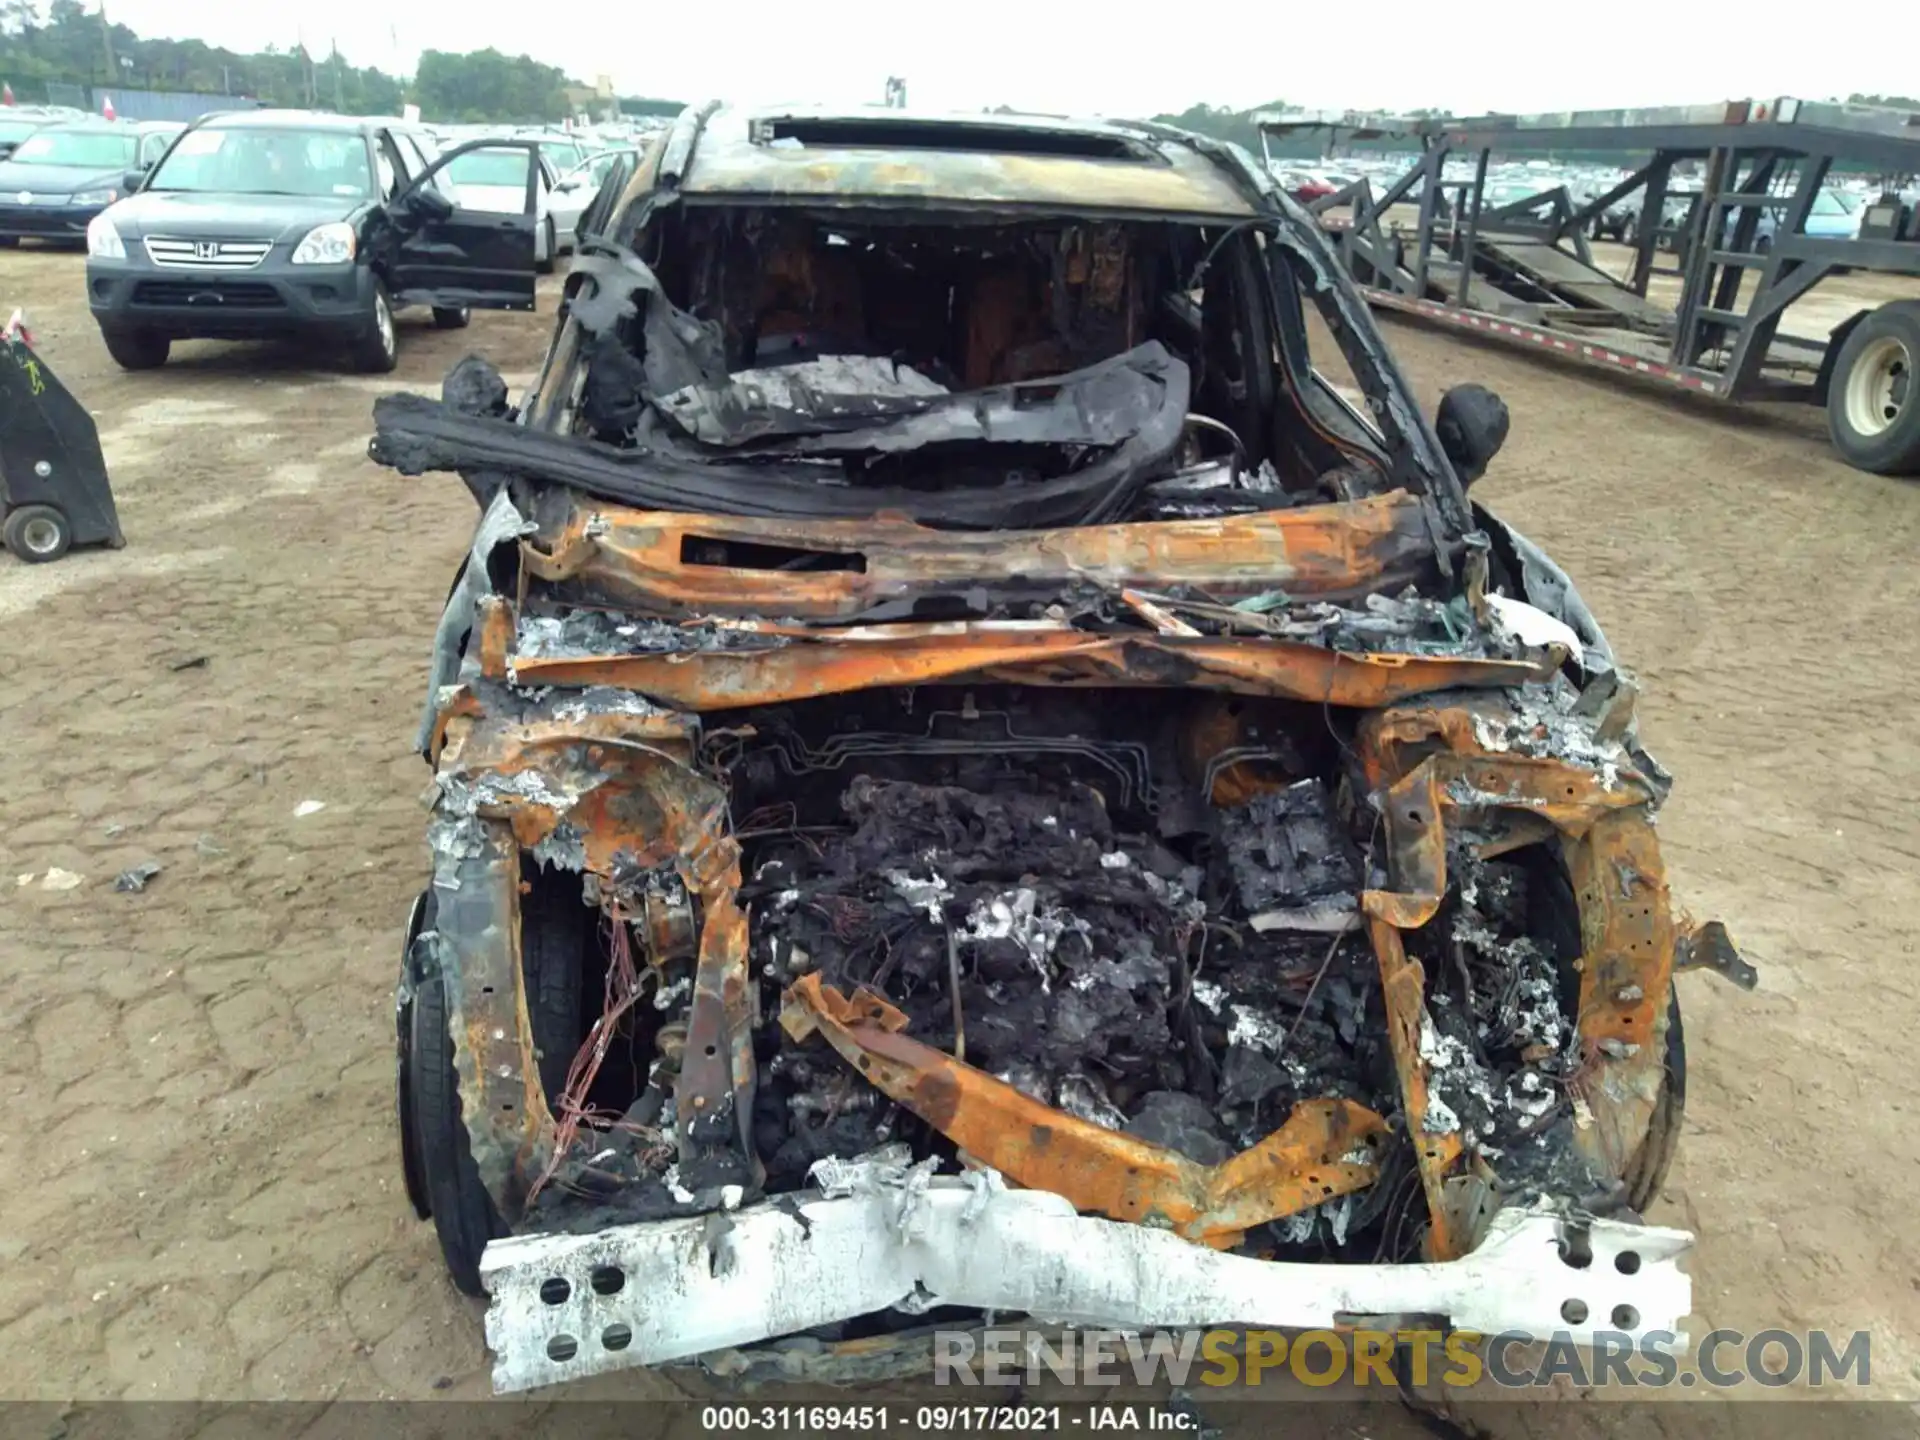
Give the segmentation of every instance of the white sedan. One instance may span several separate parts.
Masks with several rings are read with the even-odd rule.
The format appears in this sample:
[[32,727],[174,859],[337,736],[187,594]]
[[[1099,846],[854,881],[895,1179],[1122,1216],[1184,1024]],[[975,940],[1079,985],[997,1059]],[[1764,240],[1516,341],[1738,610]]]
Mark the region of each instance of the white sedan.
[[625,157],[637,157],[638,151],[633,147],[620,147],[597,154],[560,177],[554,184],[550,210],[563,248],[577,248],[577,233],[579,222],[598,194],[601,187],[617,161]]

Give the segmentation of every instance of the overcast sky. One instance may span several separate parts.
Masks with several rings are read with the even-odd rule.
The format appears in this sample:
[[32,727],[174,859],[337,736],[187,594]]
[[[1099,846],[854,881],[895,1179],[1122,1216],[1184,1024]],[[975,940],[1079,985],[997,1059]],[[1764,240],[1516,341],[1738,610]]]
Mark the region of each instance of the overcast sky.
[[1845,28],[1803,11],[1801,32],[1788,40],[1757,10],[1735,12],[1702,0],[1604,0],[1567,4],[1525,0],[1396,1],[1228,0],[1228,4],[1049,4],[1042,0],[982,0],[936,7],[865,0],[739,0],[679,5],[620,0],[544,5],[508,0],[333,0],[328,5],[287,7],[222,0],[108,0],[109,18],[146,35],[195,37],[243,51],[304,41],[319,54],[335,40],[351,62],[409,71],[422,48],[528,53],[585,81],[610,72],[621,92],[693,100],[878,102],[888,74],[904,75],[914,108],[973,109],[1000,104],[1047,113],[1136,115],[1183,109],[1198,100],[1242,109],[1278,98],[1310,107],[1403,108],[1434,106],[1462,113],[1693,103],[1731,98],[1913,92],[1919,26],[1909,0],[1859,0],[1842,8]]

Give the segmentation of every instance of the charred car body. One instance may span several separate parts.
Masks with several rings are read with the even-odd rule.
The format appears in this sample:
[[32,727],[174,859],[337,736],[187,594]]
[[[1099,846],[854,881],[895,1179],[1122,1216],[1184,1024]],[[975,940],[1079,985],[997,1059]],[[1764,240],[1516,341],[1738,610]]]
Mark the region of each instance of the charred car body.
[[925,1364],[930,1329],[1021,1312],[1045,1323],[1310,1325],[1414,1314],[1477,1330],[1675,1329],[1688,1308],[1687,1234],[1641,1223],[1672,1154],[1684,1090],[1674,970],[1697,962],[1750,978],[1718,925],[1692,926],[1673,912],[1651,821],[1669,782],[1635,740],[1632,687],[1565,574],[1464,492],[1504,436],[1505,412],[1486,392],[1455,392],[1430,427],[1313,225],[1237,150],[1153,126],[706,110],[691,111],[602,191],[541,376],[518,407],[483,361],[462,362],[441,396],[380,400],[373,457],[406,473],[458,471],[484,512],[442,620],[421,746],[434,766],[431,884],[415,907],[400,990],[400,1106],[409,1191],[463,1288],[488,1291],[496,1386],[516,1389],[623,1365],[695,1361],[720,1376],[855,1380]]

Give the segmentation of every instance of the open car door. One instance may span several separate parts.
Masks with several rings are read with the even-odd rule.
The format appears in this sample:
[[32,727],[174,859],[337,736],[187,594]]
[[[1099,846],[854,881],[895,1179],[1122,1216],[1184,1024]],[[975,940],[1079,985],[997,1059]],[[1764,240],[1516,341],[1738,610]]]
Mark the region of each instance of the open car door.
[[387,207],[394,245],[388,261],[388,289],[397,302],[445,308],[466,307],[532,311],[535,307],[535,244],[540,173],[536,142],[483,138],[446,151],[394,197]]

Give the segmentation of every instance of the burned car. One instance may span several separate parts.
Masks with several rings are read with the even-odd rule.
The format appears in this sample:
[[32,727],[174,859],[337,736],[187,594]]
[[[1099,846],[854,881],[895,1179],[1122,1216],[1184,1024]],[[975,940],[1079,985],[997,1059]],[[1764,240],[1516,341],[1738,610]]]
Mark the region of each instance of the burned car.
[[399,994],[400,1112],[408,1190],[462,1289],[487,1293],[496,1387],[518,1389],[627,1365],[699,1364],[712,1376],[855,1381],[927,1364],[931,1333],[1016,1314],[1049,1324],[1306,1326],[1415,1315],[1483,1333],[1675,1329],[1689,1307],[1685,1232],[1644,1224],[1679,1130],[1685,1069],[1673,972],[1697,963],[1748,976],[1722,929],[1675,912],[1652,823],[1669,779],[1637,743],[1633,687],[1569,580],[1542,551],[1466,498],[1507,425],[1487,391],[1455,391],[1430,425],[1313,223],[1238,149],[1151,125],[707,108],[690,111],[609,182],[592,212],[540,376],[517,404],[485,361],[463,360],[433,397],[380,399],[372,457],[406,474],[458,472],[482,513],[440,624],[420,745],[431,764],[431,882],[413,909]]

